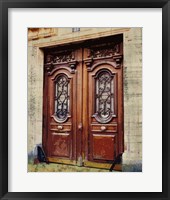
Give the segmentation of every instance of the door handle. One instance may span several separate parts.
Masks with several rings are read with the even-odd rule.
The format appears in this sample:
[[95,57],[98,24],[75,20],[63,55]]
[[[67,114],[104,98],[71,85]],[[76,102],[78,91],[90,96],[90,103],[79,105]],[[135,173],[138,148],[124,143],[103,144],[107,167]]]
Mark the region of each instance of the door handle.
[[107,129],[106,126],[101,126],[101,131],[105,131]]
[[82,123],[79,123],[78,128],[79,131],[82,131],[83,128]]
[[57,128],[59,129],[57,130],[62,130],[63,128],[62,124],[61,126],[60,124]]

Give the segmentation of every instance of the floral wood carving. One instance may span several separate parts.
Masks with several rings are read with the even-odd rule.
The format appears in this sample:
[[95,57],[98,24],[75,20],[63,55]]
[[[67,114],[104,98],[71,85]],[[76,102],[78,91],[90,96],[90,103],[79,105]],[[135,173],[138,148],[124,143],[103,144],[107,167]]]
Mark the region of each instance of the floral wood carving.
[[45,59],[45,68],[49,75],[50,73],[54,68],[55,66],[56,68],[56,65],[66,64],[70,67],[71,71],[71,73],[75,73],[76,66],[78,62],[75,59],[75,52],[73,51],[64,51],[62,52],[50,54],[47,55]]
[[90,55],[88,56],[95,58],[105,57],[109,57],[119,53],[119,45],[117,45],[119,44],[115,45],[112,47],[106,49],[106,47],[102,48],[104,47],[92,49],[90,51]]
[[105,46],[92,48],[87,50],[87,57],[88,58],[84,59],[85,64],[86,64],[88,72],[89,71],[91,71],[91,66],[92,66],[94,61],[99,59],[103,59],[112,58],[116,65],[115,66],[116,68],[120,68],[122,60],[122,53],[120,51],[120,44],[116,44],[116,45]]

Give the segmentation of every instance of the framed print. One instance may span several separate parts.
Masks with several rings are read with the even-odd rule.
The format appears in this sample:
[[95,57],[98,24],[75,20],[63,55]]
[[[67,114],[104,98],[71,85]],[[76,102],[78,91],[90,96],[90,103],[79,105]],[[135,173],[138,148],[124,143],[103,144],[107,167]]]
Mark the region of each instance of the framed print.
[[1,186],[0,194],[1,199],[22,199],[77,198],[81,199],[86,198],[134,198],[147,199],[152,198],[169,199],[169,139],[168,135],[169,99],[168,91],[169,85],[168,79],[169,51],[169,17],[168,13],[170,6],[169,1],[113,1],[109,2],[99,1],[88,2],[84,1],[16,1],[1,1],[1,72],[0,104],[1,108],[0,120],[1,136],[0,166]]

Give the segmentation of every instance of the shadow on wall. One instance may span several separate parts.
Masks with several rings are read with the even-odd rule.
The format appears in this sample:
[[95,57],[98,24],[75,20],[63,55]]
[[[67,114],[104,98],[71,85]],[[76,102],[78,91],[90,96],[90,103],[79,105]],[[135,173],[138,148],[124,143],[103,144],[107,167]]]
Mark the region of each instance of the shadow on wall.
[[30,164],[35,163],[33,164],[37,164],[41,162],[45,162],[48,163],[47,159],[46,158],[45,154],[42,147],[42,144],[37,144],[34,149],[34,150],[28,153],[28,163]]

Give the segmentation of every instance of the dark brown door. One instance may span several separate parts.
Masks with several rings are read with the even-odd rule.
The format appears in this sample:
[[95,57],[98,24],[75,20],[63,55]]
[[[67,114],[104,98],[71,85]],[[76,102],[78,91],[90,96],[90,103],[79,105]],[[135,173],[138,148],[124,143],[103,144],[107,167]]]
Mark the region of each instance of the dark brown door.
[[44,99],[43,145],[44,149],[49,161],[54,162],[100,167],[108,168],[123,152],[123,80],[122,73],[123,69],[122,62],[122,38],[118,37],[112,41],[87,43],[76,46],[61,47],[45,50],[45,57],[44,90]]
[[84,105],[88,105],[84,110],[84,116],[87,116],[84,118],[85,130],[85,150],[86,148],[84,164],[87,166],[106,167],[111,166],[103,163],[112,163],[122,154],[123,150],[123,94],[122,61],[122,41],[117,44],[109,43],[106,45],[94,45],[89,48],[84,48],[84,78],[85,92]]
[[81,152],[80,146],[81,140],[81,135],[82,127],[81,121],[82,115],[81,111],[82,91],[82,63],[77,61],[82,59],[82,50],[77,49],[73,49],[61,50],[56,49],[49,52],[45,57],[44,96],[44,107],[43,146],[49,161],[54,162],[66,163],[71,164],[76,164],[80,156]]

